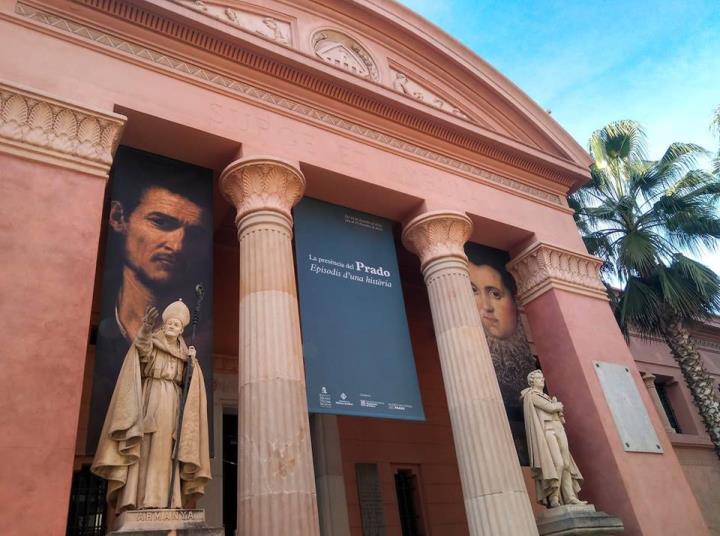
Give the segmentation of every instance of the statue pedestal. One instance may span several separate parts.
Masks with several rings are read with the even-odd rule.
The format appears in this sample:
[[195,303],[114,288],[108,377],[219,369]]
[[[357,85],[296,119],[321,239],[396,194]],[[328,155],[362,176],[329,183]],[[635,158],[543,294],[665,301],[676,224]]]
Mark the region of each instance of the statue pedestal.
[[115,529],[107,534],[110,536],[225,536],[224,528],[212,528],[207,526],[205,518],[205,511],[201,509],[149,509],[147,510],[136,510],[123,512],[118,516]]
[[617,517],[609,515],[603,512],[597,512],[592,504],[586,505],[565,505],[545,510],[537,519],[538,533],[542,536],[593,536],[600,535],[609,536],[622,533],[624,529],[622,521]]

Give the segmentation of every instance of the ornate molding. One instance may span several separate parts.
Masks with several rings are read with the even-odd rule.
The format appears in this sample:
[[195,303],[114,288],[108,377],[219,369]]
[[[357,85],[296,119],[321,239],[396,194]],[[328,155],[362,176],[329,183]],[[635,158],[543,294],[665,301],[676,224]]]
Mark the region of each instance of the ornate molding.
[[[266,106],[271,105],[295,116],[323,124],[327,128],[344,131],[347,135],[363,137],[373,143],[426,160],[438,166],[462,173],[474,180],[533,200],[554,208],[569,211],[560,195],[490,171],[486,169],[409,142],[365,125],[349,121],[343,117],[272,92],[164,53],[107,33],[49,12],[18,2],[15,9],[16,14],[34,22],[72,35],[77,38],[151,65],[243,97]],[[120,9],[124,4],[110,1],[103,11],[145,26],[154,21],[158,25],[147,28],[178,39],[186,34],[191,45],[199,46],[203,43],[208,51],[301,85],[321,94],[325,94],[393,120],[493,159],[498,160],[567,186],[573,182],[569,177],[509,154],[498,148],[438,126],[435,122],[427,122],[409,114],[404,114],[351,92],[334,84],[309,77],[284,66],[280,66],[213,38],[206,37],[196,30],[188,31],[175,22],[159,25],[164,19],[149,15],[138,8]],[[100,9],[99,0],[75,0]]]
[[238,224],[249,214],[261,211],[269,211],[279,213],[286,218],[288,225],[292,222],[291,209],[302,197],[305,187],[305,179],[301,171],[295,165],[273,157],[257,156],[237,160],[228,165],[222,173],[219,180],[220,188],[223,194],[237,209],[236,223]]
[[208,16],[226,24],[236,27],[287,47],[292,46],[292,29],[290,23],[270,16],[225,6],[201,0],[172,0],[173,2]]
[[698,347],[703,349],[710,350],[716,352],[720,352],[720,343],[713,341],[692,337],[693,340]]
[[421,214],[406,224],[402,233],[402,242],[406,248],[420,257],[421,267],[423,271],[434,261],[445,259],[453,259],[458,260],[466,264],[467,260],[464,250],[464,245],[471,235],[473,225],[469,217],[460,212],[450,211],[434,211]]
[[455,116],[467,121],[472,122],[472,120],[458,107],[439,95],[437,92],[432,91],[408,76],[405,72],[398,70],[390,70],[393,77],[393,88],[396,92],[433,107],[444,112]]
[[[691,328],[690,331],[690,342],[698,349],[708,350],[716,353],[720,353],[720,342],[714,340],[703,338],[693,333]],[[629,332],[630,336],[637,339],[657,342],[663,344],[667,344],[665,340],[661,337],[650,335],[645,335],[640,333],[634,329],[631,328]],[[704,356],[709,359],[714,359],[714,356]]]
[[0,150],[23,157],[69,168],[104,177],[108,175],[126,118],[122,115],[99,111],[55,99],[31,90],[0,82]]
[[355,39],[337,30],[331,29],[323,29],[315,32],[311,40],[312,48],[316,55],[326,63],[355,75],[375,81],[379,81],[380,77],[376,64],[369,52]]
[[513,276],[518,286],[518,299],[522,306],[533,300],[552,288],[557,288],[605,300],[608,299],[606,290],[599,277],[599,271],[602,261],[595,257],[578,253],[555,246],[540,243],[536,243],[520,253],[508,263],[507,268]]

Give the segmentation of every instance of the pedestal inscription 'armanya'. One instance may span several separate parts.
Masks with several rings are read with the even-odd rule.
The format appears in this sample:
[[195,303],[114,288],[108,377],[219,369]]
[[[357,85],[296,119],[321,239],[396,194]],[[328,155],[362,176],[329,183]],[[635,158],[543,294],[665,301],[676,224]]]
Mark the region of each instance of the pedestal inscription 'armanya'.
[[135,520],[141,522],[166,521],[172,520],[191,521],[204,521],[204,516],[199,511],[187,510],[146,510],[138,511],[135,516]]

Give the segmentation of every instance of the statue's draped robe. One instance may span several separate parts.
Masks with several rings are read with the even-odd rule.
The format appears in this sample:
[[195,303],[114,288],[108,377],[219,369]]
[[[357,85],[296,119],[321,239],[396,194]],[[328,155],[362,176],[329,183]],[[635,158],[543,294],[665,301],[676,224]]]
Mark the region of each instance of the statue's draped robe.
[[[537,501],[542,503],[560,487],[560,478],[554,462],[546,439],[544,423],[535,405],[542,405],[548,401],[539,393],[531,388],[525,388],[520,395],[523,402],[523,409],[531,473],[536,485]],[[570,472],[572,480],[572,486],[576,494],[580,491],[583,478],[570,454]]]
[[[118,512],[130,509],[167,507],[173,464],[171,458],[174,441],[178,407],[180,403],[184,370],[187,363],[188,350],[181,336],[171,346],[161,329],[150,335],[141,330],[126,356],[117,380],[92,466],[92,472],[108,481],[108,500]],[[175,482],[171,506],[175,508],[185,506],[189,499],[202,495],[206,484],[211,477],[207,413],[207,402],[203,374],[195,358],[183,417],[181,438],[178,450],[179,469]]]

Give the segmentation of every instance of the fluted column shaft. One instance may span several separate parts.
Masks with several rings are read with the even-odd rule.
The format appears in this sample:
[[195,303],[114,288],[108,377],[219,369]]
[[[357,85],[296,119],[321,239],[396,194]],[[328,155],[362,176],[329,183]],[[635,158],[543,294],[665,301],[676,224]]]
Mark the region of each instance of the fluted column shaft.
[[452,212],[431,212],[416,217],[404,228],[403,239],[405,246],[419,255],[428,291],[454,439],[470,533],[474,536],[522,536],[538,534],[492,362],[472,291],[463,247],[472,229],[471,221],[464,214]]
[[304,177],[295,166],[268,156],[238,160],[229,165],[221,176],[220,183],[224,194],[237,208],[236,221],[240,246],[238,452],[238,536],[315,536],[319,535],[317,505],[311,448],[292,248],[292,206],[300,200],[305,186]]
[[656,376],[651,373],[641,373],[641,376],[648,392],[661,420],[665,428],[668,433],[674,433],[676,432],[670,422],[666,412],[663,406],[658,392],[655,383]]

